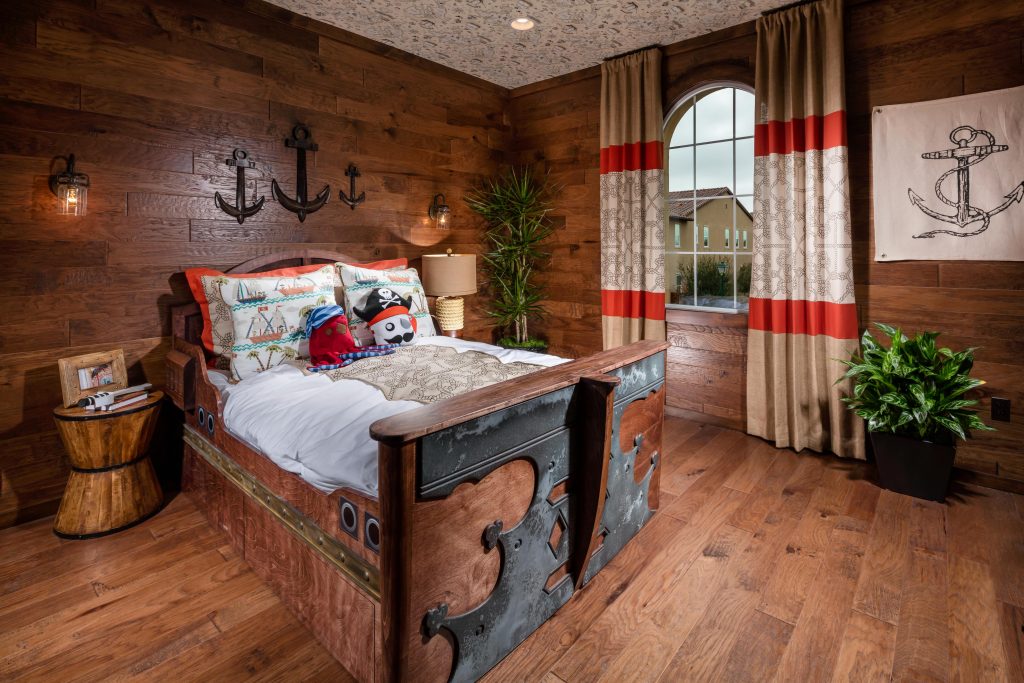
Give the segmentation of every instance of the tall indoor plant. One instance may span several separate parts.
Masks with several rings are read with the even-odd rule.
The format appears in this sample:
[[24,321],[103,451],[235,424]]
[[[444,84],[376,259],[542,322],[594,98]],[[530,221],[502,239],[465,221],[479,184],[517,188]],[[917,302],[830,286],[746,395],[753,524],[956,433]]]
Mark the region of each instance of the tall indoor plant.
[[545,180],[535,178],[527,168],[519,171],[513,168],[505,174],[487,182],[485,186],[467,195],[465,202],[486,220],[488,227],[485,235],[488,247],[484,258],[493,299],[489,313],[508,336],[501,338],[498,343],[508,348],[521,348],[540,351],[546,350],[546,343],[529,335],[529,321],[545,313],[541,301],[544,293],[534,280],[536,269],[549,256],[539,247],[554,231],[549,217],[551,189]]
[[879,343],[867,329],[861,339],[861,351],[843,363],[849,368],[843,377],[854,378],[854,395],[843,399],[851,410],[866,420],[874,451],[882,485],[891,490],[933,500],[943,500],[947,491],[955,456],[957,439],[967,440],[973,430],[991,431],[972,408],[978,401],[964,397],[967,392],[983,384],[982,380],[970,377],[974,359],[972,348],[957,352],[937,347],[935,341],[939,333],[926,331],[910,339],[892,325],[875,324],[889,339],[888,348]]

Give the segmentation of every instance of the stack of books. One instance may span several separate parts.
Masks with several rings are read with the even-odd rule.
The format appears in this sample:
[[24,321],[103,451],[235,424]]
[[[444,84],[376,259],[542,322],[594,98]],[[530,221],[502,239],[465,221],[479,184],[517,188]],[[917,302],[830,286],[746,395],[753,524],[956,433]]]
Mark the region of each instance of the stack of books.
[[152,385],[148,383],[113,391],[100,392],[79,401],[79,406],[89,410],[112,411],[140,403],[146,400]]

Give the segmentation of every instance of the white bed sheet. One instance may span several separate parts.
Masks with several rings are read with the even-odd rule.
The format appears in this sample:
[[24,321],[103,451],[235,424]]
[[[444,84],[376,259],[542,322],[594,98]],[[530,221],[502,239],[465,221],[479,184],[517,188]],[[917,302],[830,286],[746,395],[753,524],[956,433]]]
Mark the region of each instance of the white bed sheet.
[[[287,471],[297,474],[313,486],[328,493],[345,486],[376,497],[378,489],[377,443],[369,436],[369,426],[377,420],[424,405],[413,401],[388,401],[378,389],[358,380],[333,381],[322,375],[306,375],[293,366],[283,365],[232,385],[224,373],[210,371],[211,380],[221,392],[224,408],[223,422],[228,431],[260,452]],[[568,361],[555,356],[506,349],[486,344],[438,336],[416,339],[415,344],[449,346],[460,352],[473,350],[491,354],[503,362],[528,362],[548,367]]]

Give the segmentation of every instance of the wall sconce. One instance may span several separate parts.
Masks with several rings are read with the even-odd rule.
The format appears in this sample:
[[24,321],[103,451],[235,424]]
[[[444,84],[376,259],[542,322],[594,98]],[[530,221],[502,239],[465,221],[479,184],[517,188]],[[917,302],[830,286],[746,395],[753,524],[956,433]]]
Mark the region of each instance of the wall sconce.
[[67,159],[67,167],[65,171],[50,177],[50,189],[58,197],[58,212],[62,215],[84,216],[87,212],[87,202],[89,183],[88,175],[74,171],[75,157],[72,153]]
[[449,229],[450,208],[446,203],[445,196],[440,193],[434,196],[432,205],[428,208],[428,216],[435,221],[435,224],[438,229]]

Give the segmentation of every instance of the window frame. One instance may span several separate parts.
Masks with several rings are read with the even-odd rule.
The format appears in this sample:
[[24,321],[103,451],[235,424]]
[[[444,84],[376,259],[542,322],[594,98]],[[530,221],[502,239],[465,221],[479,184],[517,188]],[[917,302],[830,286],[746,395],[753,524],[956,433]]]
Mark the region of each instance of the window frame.
[[[693,223],[694,242],[692,253],[682,252],[692,257],[694,266],[694,287],[695,297],[699,295],[696,288],[697,272],[697,260],[699,256],[712,255],[731,256],[733,268],[733,307],[704,306],[696,304],[683,304],[666,302],[666,309],[716,313],[741,314],[746,315],[748,311],[738,309],[738,256],[742,253],[752,255],[752,250],[748,245],[742,252],[738,251],[738,238],[733,240],[732,250],[727,252],[713,251],[703,251],[698,248],[697,225],[697,216],[695,212]],[[677,98],[664,117],[662,126],[665,143],[665,173],[666,221],[668,217],[667,201],[671,179],[670,170],[671,135],[667,129],[669,123],[686,103],[704,92],[724,88],[732,88],[754,95],[754,88],[747,83],[731,80],[717,80],[703,83],[686,91]],[[733,127],[732,136],[726,139],[697,142],[696,129],[693,141],[686,145],[694,149],[693,162],[693,182],[695,192],[697,188],[696,161],[696,150],[698,146],[727,141],[732,142],[733,190],[737,189],[736,184],[736,143],[738,139],[752,138],[753,134],[736,138],[735,112],[736,99],[733,95]],[[732,230],[739,232],[736,221],[739,196],[748,197],[753,195],[739,195],[734,192],[732,196],[733,204],[733,213]],[[751,198],[751,216],[753,213],[753,202]],[[696,126],[696,110],[693,117]],[[668,253],[679,253],[680,249]],[[675,133],[675,126],[671,132]],[[666,284],[668,280],[666,271]]]

